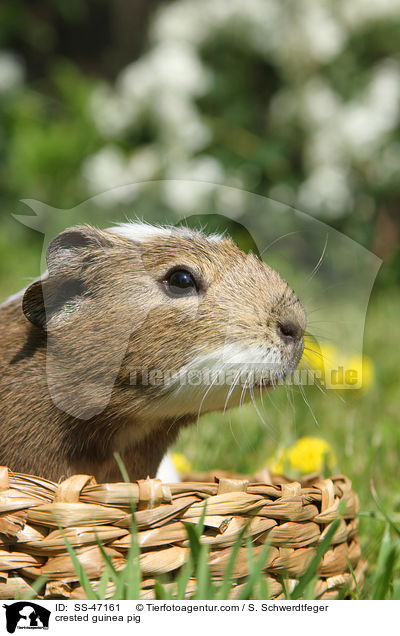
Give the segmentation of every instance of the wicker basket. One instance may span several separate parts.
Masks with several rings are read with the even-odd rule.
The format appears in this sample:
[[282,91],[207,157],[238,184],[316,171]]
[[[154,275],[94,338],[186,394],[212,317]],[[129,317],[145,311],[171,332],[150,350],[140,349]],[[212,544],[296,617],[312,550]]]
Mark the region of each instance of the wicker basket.
[[[133,500],[136,509],[135,518],[141,552],[142,598],[154,598],[153,584],[160,575],[170,575],[172,591],[174,577],[188,556],[188,540],[184,522],[198,522],[207,498],[206,516],[201,541],[210,546],[209,562],[212,575],[216,581],[221,578],[228,562],[231,547],[245,524],[257,555],[266,539],[271,544],[264,570],[270,597],[282,598],[282,577],[286,578],[291,587],[306,569],[329,526],[339,515],[339,504],[345,502],[345,513],[319,568],[315,592],[317,598],[335,598],[344,584],[349,588],[362,584],[365,566],[361,556],[357,532],[358,501],[349,480],[341,475],[326,479],[313,475],[292,483],[283,476],[259,475],[250,479],[208,475],[206,481],[197,481],[203,476],[192,476],[192,480],[166,485],[155,479],[142,480],[131,484],[123,483],[97,484],[92,476],[76,475],[59,484],[34,476],[11,473],[5,468],[0,468],[0,599],[12,599],[33,592],[32,581],[45,574],[46,582],[37,598],[86,598],[66,549],[61,526],[95,589],[103,572],[103,557],[97,543],[99,536],[117,571],[124,567],[130,542],[131,508]],[[246,546],[239,549],[234,569],[235,585],[232,590],[232,598],[239,593],[246,580],[248,562]],[[189,581],[187,592],[189,598],[195,588],[195,581]],[[107,589],[107,598],[112,596],[113,588],[111,583]]]

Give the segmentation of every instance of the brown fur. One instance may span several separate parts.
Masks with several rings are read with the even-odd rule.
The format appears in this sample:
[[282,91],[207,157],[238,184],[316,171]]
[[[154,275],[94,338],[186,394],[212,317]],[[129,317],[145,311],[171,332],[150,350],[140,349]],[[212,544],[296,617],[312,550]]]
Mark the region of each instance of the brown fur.
[[[269,344],[280,354],[283,375],[293,369],[301,356],[305,317],[302,305],[279,275],[254,256],[245,254],[229,238],[213,242],[197,231],[187,237],[172,229],[170,236],[154,236],[140,243],[116,234],[87,227],[76,227],[61,233],[50,245],[47,256],[49,272],[42,282],[33,283],[25,293],[23,301],[16,299],[0,307],[1,340],[0,347],[0,462],[15,471],[38,474],[56,481],[77,472],[94,474],[99,481],[116,480],[121,478],[112,453],[119,451],[132,479],[154,476],[164,452],[174,440],[181,427],[196,419],[205,388],[173,394],[143,383],[131,384],[131,371],[153,369],[163,372],[177,371],[190,364],[196,355],[218,349],[225,344],[239,343],[241,347]],[[189,267],[201,277],[202,284],[198,295],[176,299],[166,295],[162,280],[168,270],[175,265]],[[299,337],[288,343],[277,334],[277,324],[288,320],[299,326]],[[211,389],[210,399],[204,401],[202,411],[224,408],[227,388],[222,399]]]

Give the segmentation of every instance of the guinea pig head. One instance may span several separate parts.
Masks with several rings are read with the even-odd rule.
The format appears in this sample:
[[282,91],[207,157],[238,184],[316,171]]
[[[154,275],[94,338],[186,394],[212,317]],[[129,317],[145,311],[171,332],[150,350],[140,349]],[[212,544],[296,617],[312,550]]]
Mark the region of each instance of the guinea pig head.
[[249,399],[255,385],[271,386],[294,370],[303,352],[306,319],[302,304],[279,274],[253,254],[245,254],[229,237],[209,235],[186,228],[156,227],[140,223],[126,223],[104,231],[84,226],[70,228],[56,237],[49,246],[47,254],[48,273],[27,289],[23,303],[24,314],[37,328],[47,332],[47,371],[50,394],[57,407],[74,416],[87,419],[107,410],[125,417],[156,423],[166,419],[195,416],[200,412],[221,409]]
[[[132,333],[126,359],[132,372],[131,379],[149,392],[148,404],[154,413],[170,418],[223,409],[251,399],[254,387],[274,385],[295,369],[303,353],[306,318],[303,306],[286,282],[278,274],[255,255],[243,252],[230,238],[218,235],[208,235],[185,228],[144,228],[140,243],[143,272],[152,293],[147,296],[147,317]],[[134,225],[125,224],[114,231],[134,241],[139,228]]]

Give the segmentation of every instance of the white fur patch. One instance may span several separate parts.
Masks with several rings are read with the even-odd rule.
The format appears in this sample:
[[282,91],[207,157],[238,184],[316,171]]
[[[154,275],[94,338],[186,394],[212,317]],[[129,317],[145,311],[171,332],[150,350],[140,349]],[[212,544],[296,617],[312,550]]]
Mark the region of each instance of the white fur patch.
[[156,477],[158,479],[165,483],[175,483],[180,481],[179,474],[175,467],[171,456],[168,452],[163,458],[157,472]]
[[254,382],[258,383],[269,376],[275,380],[285,375],[289,371],[287,363],[283,360],[282,355],[278,348],[273,346],[248,346],[237,344],[224,345],[211,352],[202,352],[194,355],[192,361],[184,366],[170,378],[164,387],[173,391],[167,392],[159,405],[160,411],[165,415],[176,416],[179,409],[182,413],[198,411],[202,413],[222,409],[229,402],[230,407],[236,406],[243,401],[247,401],[251,396],[248,390]]
[[282,355],[280,350],[276,346],[256,345],[243,345],[236,343],[230,343],[222,346],[220,356],[225,364],[235,364],[240,365],[253,364],[270,365],[281,364],[282,360]]
[[254,365],[259,365],[258,371],[261,372],[263,368],[268,368],[270,365],[274,367],[279,367],[278,371],[280,371],[282,366],[282,353],[277,347],[260,345],[241,345],[237,343],[224,344],[219,348],[213,351],[195,355],[192,361],[180,369],[178,373],[179,377],[183,377],[188,373],[209,370],[212,376],[225,370],[234,368],[238,371],[241,370],[254,369]]
[[206,235],[201,232],[184,227],[166,226],[161,226],[153,225],[143,222],[133,222],[121,223],[107,230],[118,235],[140,243],[145,242],[158,237],[164,237],[179,236],[188,239],[194,239],[199,236],[209,241],[216,242],[223,240],[223,235],[219,234],[214,234]]

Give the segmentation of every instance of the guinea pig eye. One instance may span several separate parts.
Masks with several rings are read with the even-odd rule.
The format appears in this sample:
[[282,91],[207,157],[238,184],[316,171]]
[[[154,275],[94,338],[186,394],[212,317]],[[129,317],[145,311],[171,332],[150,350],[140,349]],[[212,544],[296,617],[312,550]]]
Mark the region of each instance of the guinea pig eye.
[[167,289],[171,295],[176,296],[181,296],[190,295],[197,292],[198,288],[196,282],[192,273],[186,270],[176,270],[167,276],[166,281],[166,285]]

